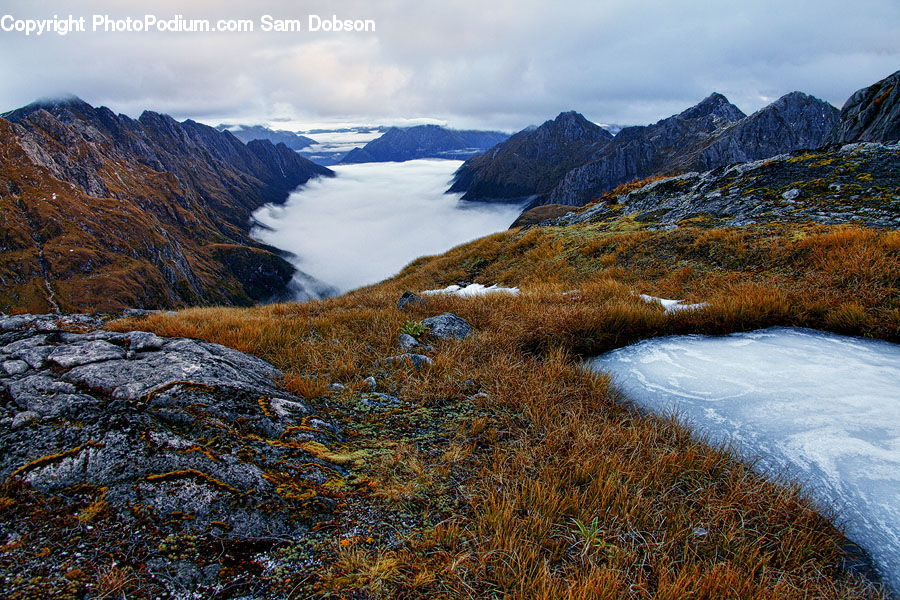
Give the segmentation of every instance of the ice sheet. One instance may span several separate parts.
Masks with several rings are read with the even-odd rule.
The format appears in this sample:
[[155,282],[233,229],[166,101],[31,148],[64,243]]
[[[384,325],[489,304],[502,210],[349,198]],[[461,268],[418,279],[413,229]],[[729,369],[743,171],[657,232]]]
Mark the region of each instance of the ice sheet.
[[657,413],[676,413],[714,441],[733,441],[746,457],[760,459],[759,467],[774,475],[785,474],[801,482],[821,506],[836,510],[849,538],[870,552],[886,582],[897,593],[900,589],[900,346],[886,342],[846,337],[807,329],[773,328],[721,337],[679,336],[647,340],[606,354],[591,361],[591,367],[611,373],[616,386],[638,404]]

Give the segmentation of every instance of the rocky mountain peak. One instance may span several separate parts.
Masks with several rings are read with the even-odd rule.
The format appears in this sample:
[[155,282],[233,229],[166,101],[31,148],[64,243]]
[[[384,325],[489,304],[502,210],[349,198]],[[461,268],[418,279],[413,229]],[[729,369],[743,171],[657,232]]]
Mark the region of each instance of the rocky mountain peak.
[[588,120],[581,114],[575,111],[566,111],[559,114],[555,119],[547,121],[536,130],[538,135],[549,134],[561,137],[564,141],[572,141],[586,139],[611,139],[612,135],[604,129]]
[[67,95],[53,98],[43,98],[18,109],[0,115],[10,121],[16,123],[26,118],[39,110],[44,110],[53,115],[62,122],[70,122],[77,118],[84,118],[95,110],[91,105],[74,95]]
[[709,116],[719,117],[729,121],[734,121],[742,119],[746,116],[739,108],[734,105],[722,94],[716,92],[713,93],[696,105],[680,113],[678,117],[682,119],[697,119]]

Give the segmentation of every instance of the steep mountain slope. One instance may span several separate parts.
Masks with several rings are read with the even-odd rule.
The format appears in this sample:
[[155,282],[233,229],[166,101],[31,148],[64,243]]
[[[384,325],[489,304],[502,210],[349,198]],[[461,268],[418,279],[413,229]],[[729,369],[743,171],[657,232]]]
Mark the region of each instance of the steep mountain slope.
[[[579,206],[622,183],[656,174],[668,174],[693,170],[701,171],[738,162],[760,159],[800,149],[819,147],[838,119],[838,110],[829,104],[800,92],[792,92],[750,116],[746,116],[722,95],[715,93],[689,109],[651,125],[624,128],[608,143],[577,154],[572,160],[545,164],[538,162],[527,163],[531,180],[556,181],[553,185],[544,189],[528,188],[537,197],[532,199],[532,206],[547,204]],[[515,151],[504,153],[502,147],[470,160],[461,167],[451,191],[466,191],[465,200],[484,200],[479,189],[490,189],[506,179],[515,180],[524,176]],[[505,194],[514,197],[526,194]]]
[[561,113],[553,120],[548,120],[539,127],[521,131],[485,153],[471,158],[458,169],[449,192],[464,192],[463,199],[479,201],[516,201],[546,193],[554,187],[569,170],[584,163],[614,138],[609,132],[584,118],[581,114],[572,111]]
[[648,127],[624,129],[595,161],[572,171],[547,197],[546,203],[581,205],[622,183],[656,174],[669,174],[687,171],[703,171],[734,163],[761,159],[805,148],[815,148],[821,145],[828,132],[837,121],[838,111],[828,103],[799,92],[792,92],[746,118],[720,94],[714,94],[693,108]]
[[251,212],[266,202],[282,202],[290,190],[316,176],[332,174],[330,170],[310,162],[284,146],[258,140],[245,145],[229,133],[190,121],[179,123],[165,115],[145,111],[137,121],[72,99],[33,104],[5,114],[0,124],[0,310],[111,310],[127,306],[160,308],[212,303],[247,304],[267,298],[285,288],[295,270],[272,250],[248,238]]
[[314,139],[299,134],[294,132],[283,130],[273,130],[267,127],[256,125],[241,125],[233,126],[221,124],[215,128],[220,131],[228,131],[245,144],[255,140],[268,140],[275,144],[282,143],[290,149],[295,151],[303,149],[316,143]]
[[850,97],[841,110],[840,121],[828,135],[827,143],[845,144],[855,142],[900,142],[900,70],[884,79],[868,87],[857,91]]
[[821,146],[826,136],[838,121],[840,113],[833,105],[795,90],[724,130],[700,150],[690,151],[672,161],[668,171],[706,170],[739,162],[754,161],[801,149],[812,149]]
[[686,150],[709,142],[714,135],[730,125],[744,118],[744,114],[721,94],[714,93],[696,105],[679,114],[662,120],[653,125],[624,128],[610,144],[589,162],[567,173],[563,180],[545,198],[539,199],[538,203],[581,205],[600,193],[621,183],[662,171],[670,161],[680,159]]
[[453,130],[435,125],[422,125],[406,128],[392,127],[380,137],[368,143],[364,147],[353,149],[342,159],[342,163],[385,162],[411,160],[421,158],[442,158],[465,159],[486,150],[508,138],[507,134],[493,131]]

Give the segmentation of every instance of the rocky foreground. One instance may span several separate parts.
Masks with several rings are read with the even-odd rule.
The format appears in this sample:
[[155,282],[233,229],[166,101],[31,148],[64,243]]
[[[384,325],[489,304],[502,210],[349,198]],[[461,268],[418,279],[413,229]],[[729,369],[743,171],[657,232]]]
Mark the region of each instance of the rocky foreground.
[[[146,332],[118,333],[92,329],[100,323],[89,317],[16,316],[0,318],[0,401],[4,417],[0,421],[0,477],[8,485],[23,485],[72,503],[88,502],[78,516],[87,525],[101,512],[109,513],[132,545],[159,536],[159,531],[180,535],[215,533],[227,538],[253,539],[303,535],[335,504],[328,490],[345,484],[347,458],[328,449],[339,437],[335,427],[319,418],[306,404],[273,384],[282,374],[263,360],[218,345],[189,339],[165,339]],[[168,573],[184,584],[214,580],[223,565],[181,562],[163,554],[148,561],[149,572]],[[0,535],[0,545],[50,543],[27,534],[15,523],[5,522]]]
[[[348,489],[366,484],[360,473],[366,452],[346,450],[343,428],[279,386],[283,373],[265,361],[220,345],[187,338],[166,338],[142,331],[118,332],[102,330],[101,318],[84,315],[0,315],[0,537],[1,587],[17,598],[98,596],[96,569],[116,570],[148,583],[157,595],[178,597],[179,588],[202,594],[264,589],[286,564],[293,570],[316,567],[316,548],[337,544],[342,532],[359,530],[366,520],[383,524],[392,540],[402,525],[370,515],[371,507],[336,508]],[[431,347],[403,333],[396,354],[376,361],[358,394],[335,382],[326,393],[353,396],[352,427],[358,429],[373,419],[383,424],[386,414],[409,412],[402,399],[376,390],[389,369],[410,368],[418,372],[432,366]],[[434,340],[465,338],[472,329],[454,314],[443,314],[424,321]],[[415,426],[416,435],[433,436],[439,422],[429,418],[430,423]],[[401,303],[426,301],[411,295]]]

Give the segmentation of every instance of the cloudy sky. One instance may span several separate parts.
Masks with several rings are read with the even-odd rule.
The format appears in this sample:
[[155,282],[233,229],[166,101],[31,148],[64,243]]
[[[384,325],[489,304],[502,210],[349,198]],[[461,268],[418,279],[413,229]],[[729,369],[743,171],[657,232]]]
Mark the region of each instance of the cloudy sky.
[[[535,0],[260,0],[253,3],[203,0],[113,2],[4,0],[0,12],[8,26],[21,19],[86,17],[86,33],[27,35],[21,32],[0,30],[0,111],[20,106],[37,98],[70,93],[135,117],[146,108],[207,122],[332,123],[395,123],[410,119],[432,119],[458,127],[517,129],[574,108],[598,123],[645,124],[675,113],[719,90],[748,114],[793,89],[808,92],[840,107],[851,93],[900,69],[900,4],[895,0],[741,0],[599,0],[543,2]],[[94,14],[142,19],[149,14],[163,21],[181,15],[187,19],[250,19],[257,25],[253,33],[93,33]],[[310,14],[347,19],[374,19],[375,33],[261,32],[262,15],[307,22]]]

